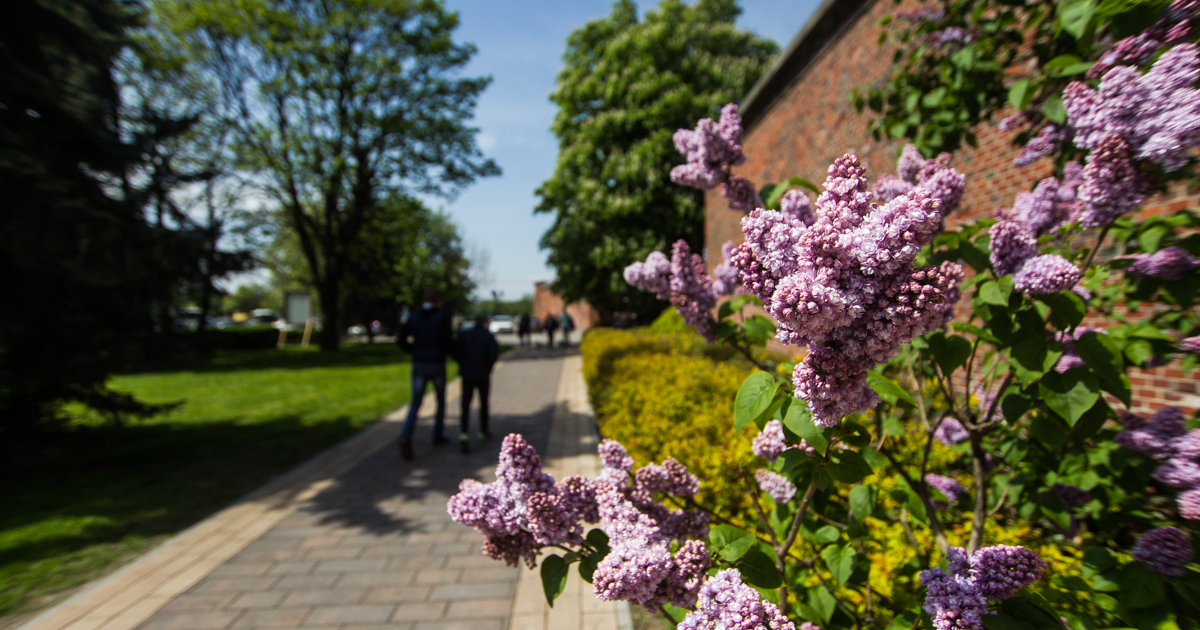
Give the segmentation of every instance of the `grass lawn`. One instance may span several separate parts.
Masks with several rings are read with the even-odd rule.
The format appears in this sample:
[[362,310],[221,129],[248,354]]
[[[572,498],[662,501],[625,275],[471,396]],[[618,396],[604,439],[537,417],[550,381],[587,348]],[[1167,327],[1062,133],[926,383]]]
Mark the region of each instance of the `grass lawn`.
[[214,512],[309,457],[347,437],[409,399],[409,359],[392,344],[348,346],[335,355],[300,349],[227,351],[203,365],[183,369],[113,377],[111,385],[149,402],[184,401],[180,407],[163,415],[115,428],[81,413],[70,431],[36,447],[0,457],[0,573],[0,616],[41,607],[56,600],[55,594],[96,578],[165,538]]

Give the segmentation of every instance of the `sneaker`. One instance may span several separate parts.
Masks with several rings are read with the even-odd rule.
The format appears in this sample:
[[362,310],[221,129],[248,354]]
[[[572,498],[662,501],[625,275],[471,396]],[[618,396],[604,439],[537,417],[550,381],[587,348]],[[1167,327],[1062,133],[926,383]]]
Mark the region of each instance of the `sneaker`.
[[400,457],[405,461],[412,461],[414,458],[411,445],[411,441],[407,438],[401,437],[398,442],[398,446]]
[[491,440],[491,436],[490,433],[481,431],[477,435],[477,439],[481,442],[486,442]]

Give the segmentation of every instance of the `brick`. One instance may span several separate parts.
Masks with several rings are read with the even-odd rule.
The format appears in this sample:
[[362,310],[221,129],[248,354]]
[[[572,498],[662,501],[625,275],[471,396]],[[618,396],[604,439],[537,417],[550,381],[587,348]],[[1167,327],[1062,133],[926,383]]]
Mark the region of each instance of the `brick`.
[[465,583],[500,582],[507,581],[517,581],[520,575],[519,569],[504,567],[499,568],[480,568],[465,570],[462,574],[460,582]]
[[239,615],[240,611],[221,612],[215,611],[211,612],[197,612],[162,614],[156,615],[146,624],[138,630],[207,630],[225,628]]
[[338,583],[339,586],[362,586],[366,587],[379,586],[399,586],[406,585],[412,580],[412,575],[403,573],[352,573],[343,576]]
[[310,608],[288,608],[286,609],[252,610],[248,611],[235,622],[232,628],[294,628],[300,625],[310,613]]
[[386,564],[386,559],[380,558],[376,559],[346,560],[338,560],[318,561],[316,566],[313,570],[313,574],[328,573],[345,573],[354,572],[377,571],[382,570]]
[[419,571],[416,575],[413,583],[418,585],[439,584],[452,584],[457,582],[463,570],[461,569],[428,569]]
[[448,605],[444,602],[412,602],[399,604],[390,618],[395,622],[408,622],[435,621],[442,619]]
[[226,605],[238,595],[234,593],[191,593],[178,596],[160,610],[164,613],[214,611],[224,609]]
[[294,561],[290,562],[282,562],[277,564],[270,570],[270,574],[275,575],[286,575],[307,574],[312,572],[312,569],[317,565],[316,561]]
[[500,598],[504,597],[511,598],[515,592],[515,583],[511,582],[495,583],[448,585],[436,586],[430,596],[431,600],[456,600],[472,598]]
[[420,622],[416,624],[415,630],[504,630],[505,619],[478,619],[476,620],[453,620],[434,622]]
[[512,609],[512,598],[496,598],[492,599],[461,600],[451,602],[446,614],[446,619],[473,619],[497,617],[507,617]]
[[271,588],[280,578],[276,576],[260,577],[222,578],[207,578],[197,585],[193,592],[223,592],[265,590]]
[[309,606],[346,605],[359,603],[367,593],[366,587],[348,587],[323,590],[296,590],[289,593],[280,605],[285,607],[294,606]]
[[273,588],[273,590],[302,589],[314,589],[331,587],[339,578],[339,574],[324,574],[320,575],[291,575],[282,577]]
[[227,607],[232,609],[247,608],[270,608],[275,606],[280,603],[284,596],[284,592],[280,591],[253,591],[239,594]]
[[363,600],[365,604],[400,603],[418,602],[427,600],[433,588],[432,586],[385,586],[370,588]]

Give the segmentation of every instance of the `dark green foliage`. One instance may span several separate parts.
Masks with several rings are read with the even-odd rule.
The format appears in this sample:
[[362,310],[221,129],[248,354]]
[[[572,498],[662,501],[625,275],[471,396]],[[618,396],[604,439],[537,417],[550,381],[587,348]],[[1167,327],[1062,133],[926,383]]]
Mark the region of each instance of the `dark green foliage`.
[[636,6],[631,0],[616,1],[611,16],[590,22],[570,35],[557,88],[550,99],[560,108],[553,129],[561,146],[554,175],[537,190],[541,200],[536,211],[555,214],[555,223],[540,242],[557,274],[556,290],[569,302],[585,298],[605,316],[615,311],[636,312],[651,320],[663,307],[654,297],[627,286],[621,274],[625,266],[655,250],[668,252],[672,243],[682,237],[698,252],[703,244],[703,200],[701,192],[672,184],[669,169],[684,161],[670,139],[675,129],[694,127],[698,118],[718,116],[721,105],[741,99],[767,67],[779,48],[774,43],[733,27],[740,10],[735,0],[700,0],[690,7],[677,0],[667,0],[639,21]]
[[137,343],[152,333],[151,306],[165,300],[180,255],[174,235],[145,221],[139,193],[123,176],[137,164],[138,148],[123,142],[118,133],[118,95],[112,73],[114,59],[126,44],[125,32],[136,20],[127,4],[111,0],[76,0],[53,2],[21,0],[8,8],[9,18],[0,23],[0,197],[5,205],[0,215],[0,399],[0,432],[26,432],[55,417],[62,401],[78,400],[108,413],[152,411],[128,396],[105,389],[107,375],[133,357]]

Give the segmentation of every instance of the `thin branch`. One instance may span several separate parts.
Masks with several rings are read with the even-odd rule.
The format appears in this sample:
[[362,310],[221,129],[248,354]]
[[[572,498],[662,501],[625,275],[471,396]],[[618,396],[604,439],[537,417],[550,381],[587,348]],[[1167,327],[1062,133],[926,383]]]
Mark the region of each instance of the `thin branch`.
[[972,552],[979,547],[983,539],[984,528],[988,514],[987,501],[987,493],[988,483],[986,454],[983,448],[981,431],[976,430],[969,433],[975,480],[975,502],[972,521],[972,527],[967,548],[968,553]]
[[945,534],[944,529],[937,515],[936,510],[927,494],[923,480],[921,484],[917,484],[888,450],[881,445],[880,451],[889,461],[892,466],[901,476],[921,501],[926,511],[930,528],[934,534],[939,547],[944,553],[948,551],[950,547],[949,541]]

